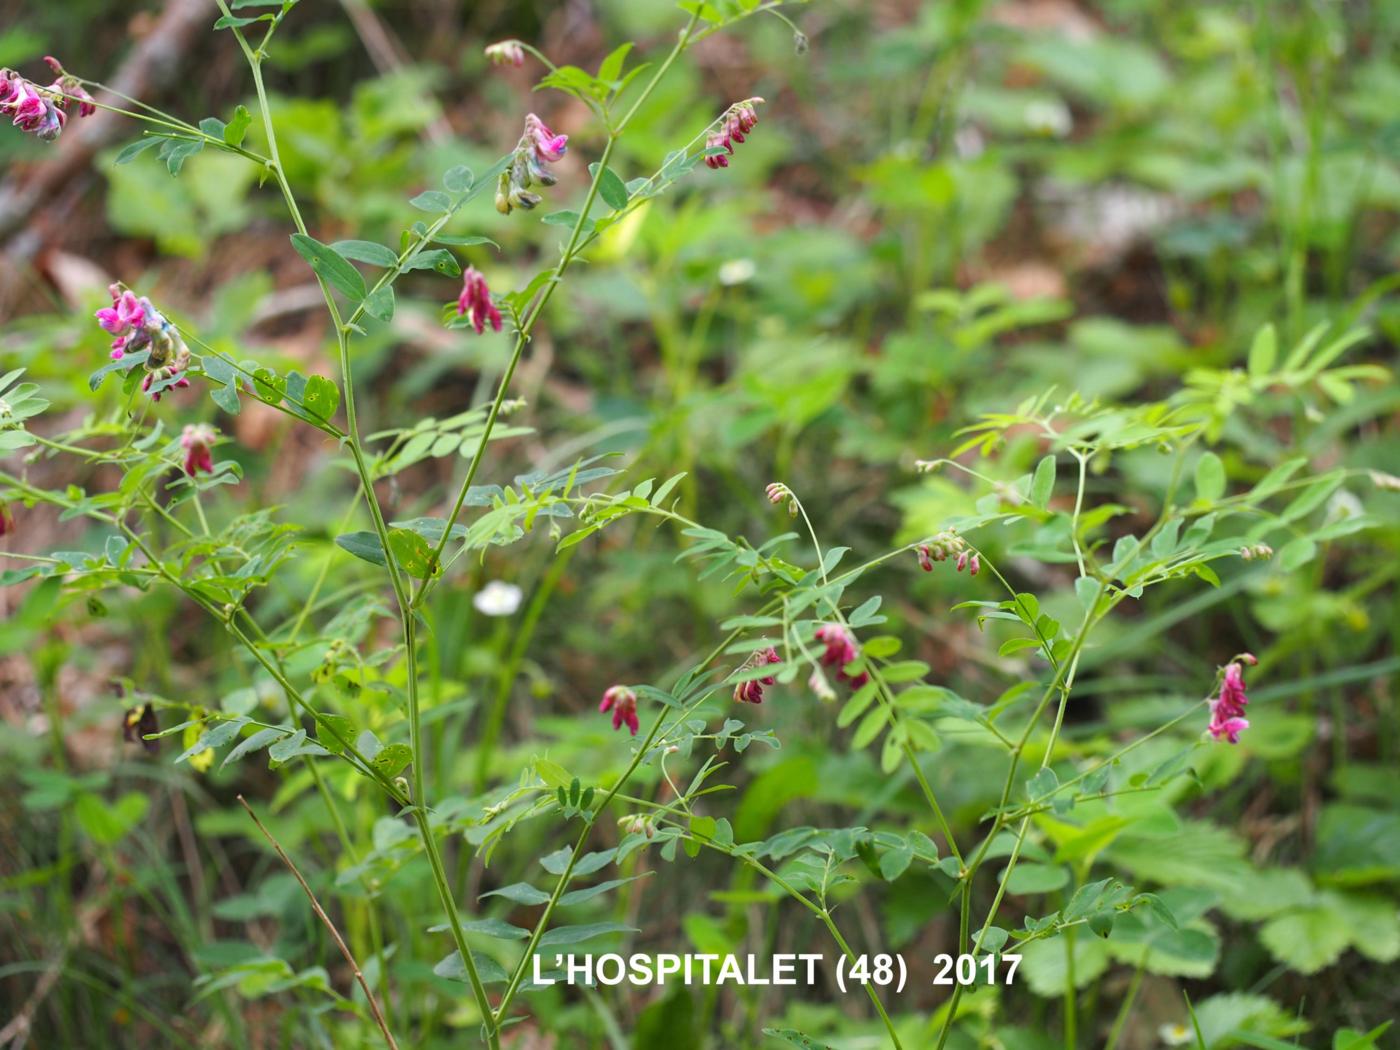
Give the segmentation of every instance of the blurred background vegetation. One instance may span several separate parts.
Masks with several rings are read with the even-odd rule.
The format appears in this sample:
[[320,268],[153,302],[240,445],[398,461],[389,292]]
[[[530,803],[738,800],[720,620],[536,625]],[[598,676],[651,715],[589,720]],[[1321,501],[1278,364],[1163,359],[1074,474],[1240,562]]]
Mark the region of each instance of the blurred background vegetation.
[[[1256,330],[1272,321],[1287,348],[1320,323],[1370,332],[1347,360],[1395,365],[1400,197],[1400,1],[1175,3],[1166,0],[818,1],[790,12],[810,41],[803,54],[780,19],[756,18],[699,46],[640,112],[613,166],[632,179],[738,98],[764,96],[760,125],[723,172],[704,170],[605,235],[555,297],[515,382],[530,433],[496,445],[486,481],[619,451],[635,480],[683,472],[681,509],[755,543],[777,529],[762,486],[778,478],[802,495],[820,533],[864,556],[937,529],[969,499],[963,479],[915,475],[912,461],[947,454],[961,426],[1047,388],[1113,400],[1146,400],[1242,364]],[[270,774],[257,763],[200,771],[121,742],[122,690],[228,709],[249,679],[225,638],[167,591],[94,594],[87,604],[44,583],[0,590],[0,1008],[0,1024],[23,1017],[31,1046],[371,1046],[375,1034],[324,994],[339,962],[290,877],[233,800],[257,797],[278,837],[340,910],[352,940],[382,948],[397,1013],[418,1017],[421,1046],[468,1046],[473,1028],[462,987],[431,974],[441,947],[426,869],[374,800],[331,775],[359,837],[354,865],[304,770]],[[1244,648],[1261,655],[1255,728],[1238,748],[1212,748],[1171,791],[1176,824],[1108,845],[1100,863],[1185,908],[1200,938],[1137,953],[1086,946],[1081,1045],[1103,1045],[1131,983],[1137,998],[1117,1045],[1143,1048],[1183,1041],[1188,989],[1208,1046],[1334,1046],[1400,1010],[1400,720],[1395,693],[1400,494],[1349,479],[1328,504],[1393,523],[1295,568],[1239,563],[1214,587],[1167,585],[1101,636],[1069,714],[1068,754],[1097,755],[1207,690],[1213,668]],[[334,375],[331,336],[275,195],[240,158],[202,153],[173,180],[152,152],[114,164],[136,128],[118,125],[98,144],[77,125],[57,147],[0,134],[0,352],[41,384],[63,426],[119,406],[117,391],[87,389],[106,344],[90,317],[119,277],[236,358]],[[551,205],[581,194],[600,131],[576,102],[531,88],[539,68],[493,70],[481,47],[509,35],[590,70],[623,39],[652,54],[669,44],[682,16],[667,3],[304,0],[278,40],[267,67],[285,166],[318,237],[397,241],[407,197],[462,162],[481,170],[513,146],[530,108],[572,140]],[[626,752],[593,708],[613,681],[650,681],[716,643],[718,622],[742,608],[729,583],[697,580],[669,534],[629,526],[558,556],[545,534],[491,556],[439,590],[430,610],[435,797],[481,808],[474,794],[546,754],[580,775],[605,778]],[[204,3],[0,2],[0,63],[29,72],[47,52],[84,77],[142,84],[142,99],[191,119],[253,104],[242,58]],[[778,1020],[843,1047],[882,1045],[862,1002],[820,989],[536,994],[536,1019],[508,1030],[511,1046],[751,1047]],[[785,746],[748,750],[730,771],[742,790],[723,802],[742,840],[791,824],[918,823],[919,803],[906,773],[888,777],[808,695],[780,689],[761,714]],[[218,421],[245,473],[237,499],[271,505],[304,529],[292,578],[260,599],[269,622],[294,613],[327,564],[349,637],[392,645],[360,564],[333,552],[353,481],[321,437],[255,405]],[[399,314],[357,344],[363,431],[448,417],[488,399],[509,352],[508,336],[444,331],[437,316],[457,288],[422,272],[399,282]],[[635,885],[601,912],[641,928],[634,951],[815,950],[749,878],[704,855]],[[1249,484],[1287,453],[1327,467],[1400,473],[1400,391],[1393,383],[1341,382],[1307,395],[1270,428],[1231,415],[1220,451],[1232,479]],[[883,569],[885,608],[907,648],[963,695],[994,696],[1022,673],[954,604],[966,597],[963,576],[918,573],[911,559]],[[853,902],[862,945],[928,959],[954,942],[947,879],[927,872]],[[974,996],[960,1046],[1052,1046],[1066,973],[1050,961],[1014,990]],[[463,252],[501,293],[554,259],[559,230],[478,207],[453,228],[499,241]],[[1093,499],[1124,504],[1128,528],[1151,520],[1169,461],[1147,449],[1096,466]],[[1000,785],[976,748],[948,744],[928,769],[959,827],[971,829]],[[486,866],[459,853],[463,900],[515,880],[549,840],[525,827]],[[453,446],[402,472],[394,498],[415,514],[441,506],[462,463]],[[16,552],[91,547],[84,523],[17,507]],[[1072,604],[1071,577],[1026,556],[1007,535],[994,553],[1039,592]],[[471,599],[492,578],[525,589],[517,615],[485,617]],[[115,483],[44,457],[27,468],[43,485]],[[1042,454],[1029,435],[983,469],[1014,480]],[[172,423],[208,418],[208,403],[170,399]],[[1053,877],[1012,902],[1030,912],[1060,889]],[[926,988],[897,1006],[926,1016],[946,998]],[[311,646],[294,658],[308,676],[337,658]],[[1161,761],[1199,730],[1190,725],[1140,759]]]

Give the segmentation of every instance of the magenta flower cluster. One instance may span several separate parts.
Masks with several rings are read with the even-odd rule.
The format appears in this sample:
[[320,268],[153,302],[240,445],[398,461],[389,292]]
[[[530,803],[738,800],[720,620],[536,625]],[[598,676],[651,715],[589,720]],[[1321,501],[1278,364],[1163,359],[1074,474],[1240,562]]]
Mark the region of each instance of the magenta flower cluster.
[[980,572],[980,557],[977,552],[969,549],[965,541],[951,528],[938,534],[926,543],[921,543],[915,548],[920,567],[924,572],[932,571],[936,562],[942,562],[953,556],[957,571],[969,570],[970,575],[975,576]]
[[1240,733],[1249,728],[1250,722],[1243,717],[1248,702],[1243,675],[1243,665],[1256,665],[1257,659],[1252,654],[1243,653],[1225,667],[1222,676],[1219,696],[1209,701],[1211,717],[1207,730],[1215,740],[1227,739],[1231,744],[1238,744]]
[[865,671],[850,673],[845,668],[859,658],[860,651],[853,635],[847,627],[838,623],[826,623],[818,626],[814,634],[815,640],[823,644],[825,648],[820,658],[820,662],[823,666],[836,668],[838,677],[854,688],[860,688],[870,679]]
[[780,505],[786,501],[789,515],[795,518],[800,512],[800,506],[795,495],[784,483],[774,482],[766,486],[765,491],[766,498],[774,505]]
[[626,724],[633,736],[637,734],[639,726],[636,694],[630,689],[621,685],[614,685],[605,691],[599,706],[599,712],[612,712],[612,725],[615,730]]
[[179,442],[185,451],[184,472],[191,477],[199,473],[213,473],[212,447],[217,435],[212,425],[202,424],[185,425]]
[[99,326],[114,338],[111,344],[111,357],[118,361],[128,354],[146,351],[148,355],[144,363],[146,374],[142,384],[143,391],[150,393],[154,401],[159,401],[163,390],[168,387],[189,387],[188,379],[182,374],[189,364],[190,353],[178,331],[145,296],[139,297],[119,282],[108,287],[113,305],[99,310],[95,314]]
[[566,154],[568,136],[555,134],[537,115],[531,113],[526,116],[524,132],[514,152],[510,166],[499,177],[495,202],[497,210],[508,215],[514,208],[533,209],[542,198],[529,190],[533,185],[552,186],[558,181],[546,165],[559,161]]
[[765,102],[762,98],[754,97],[731,106],[718,129],[709,136],[706,143],[707,150],[723,149],[725,153],[716,153],[706,156],[705,162],[711,169],[728,168],[730,155],[734,153],[734,145],[743,143],[758,121],[755,105]]
[[[775,685],[776,679],[772,674],[738,683],[733,693],[735,701],[760,705],[764,699],[764,687]],[[766,648],[754,651],[739,670],[763,667],[781,662],[781,658],[774,647],[770,646]]]
[[493,330],[500,332],[502,326],[502,316],[491,297],[490,290],[483,275],[473,267],[468,267],[463,276],[463,286],[457,301],[457,313],[462,316],[466,316],[476,332],[482,335],[488,323]]
[[56,59],[47,56],[46,61],[59,77],[50,86],[42,87],[8,69],[0,69],[0,114],[10,117],[12,125],[45,141],[54,141],[64,128],[70,111],[75,106],[80,117],[91,115],[96,108],[91,97],[76,78],[65,73]]

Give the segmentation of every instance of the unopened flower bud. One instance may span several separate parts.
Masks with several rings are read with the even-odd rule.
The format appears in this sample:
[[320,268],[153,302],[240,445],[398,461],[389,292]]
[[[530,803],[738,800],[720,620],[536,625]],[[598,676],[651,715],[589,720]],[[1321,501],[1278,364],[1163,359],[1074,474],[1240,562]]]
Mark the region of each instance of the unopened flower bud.
[[525,51],[519,42],[514,40],[506,40],[487,46],[484,50],[486,56],[495,65],[500,66],[511,65],[517,67],[523,66],[525,59]]

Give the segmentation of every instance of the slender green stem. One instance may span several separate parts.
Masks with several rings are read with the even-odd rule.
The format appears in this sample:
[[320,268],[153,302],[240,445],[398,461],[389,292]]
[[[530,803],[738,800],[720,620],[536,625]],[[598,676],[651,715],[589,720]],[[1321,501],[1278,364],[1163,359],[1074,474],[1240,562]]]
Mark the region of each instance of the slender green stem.
[[[442,533],[434,549],[430,564],[437,567],[451,535],[451,528],[461,511],[478,470],[513,377],[535,325],[579,250],[583,232],[616,143],[640,107],[646,102],[679,55],[684,51],[699,20],[698,13],[693,15],[674,47],[624,116],[609,132],[601,155],[567,242],[548,280],[534,300],[518,330],[510,359],[500,381],[474,454],[445,521]],[[414,609],[420,604],[430,585],[432,576],[424,579],[411,603]]]
[[[386,565],[402,623],[413,781],[412,796],[415,819],[434,878],[434,882],[482,1018],[488,1047],[495,1050],[500,1043],[490,1004],[464,932],[458,909],[431,825],[425,789],[425,752],[422,746],[421,709],[416,666],[416,621],[408,590],[389,539],[388,530],[363,451],[358,424],[349,348],[349,326],[344,322],[326,281],[317,273],[317,280],[336,331],[346,419],[346,439],[375,532],[386,555]],[[262,73],[262,52],[253,50],[237,27],[233,31],[250,67],[268,142],[271,168],[296,227],[303,234],[308,232],[283,168]],[[225,0],[216,0],[225,15],[230,14]]]

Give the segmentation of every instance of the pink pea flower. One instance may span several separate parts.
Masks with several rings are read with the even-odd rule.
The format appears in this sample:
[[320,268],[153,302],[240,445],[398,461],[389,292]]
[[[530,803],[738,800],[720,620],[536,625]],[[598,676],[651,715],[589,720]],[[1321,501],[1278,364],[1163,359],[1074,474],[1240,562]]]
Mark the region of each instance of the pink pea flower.
[[524,66],[525,59],[525,53],[520,43],[514,40],[506,40],[487,46],[484,50],[487,57],[493,64],[499,66],[512,65],[516,67]]
[[117,336],[112,345],[111,357],[115,360],[120,360],[126,351],[128,343],[138,330],[142,329],[146,320],[146,307],[150,305],[148,300],[138,299],[132,291],[114,285],[112,290],[114,295],[113,306],[98,310],[95,315],[100,326],[110,334]]
[[148,352],[144,364],[147,373],[142,384],[143,391],[151,394],[153,400],[158,402],[164,389],[171,387],[189,387],[189,380],[182,374],[192,358],[178,330],[144,296],[138,297],[118,281],[109,287],[113,306],[98,310],[95,315],[98,324],[105,332],[116,336],[111,345],[111,358],[121,360],[127,353]]
[[13,516],[8,505],[4,500],[0,500],[0,538],[15,533],[15,524]]
[[556,162],[562,159],[567,150],[568,135],[556,135],[534,112],[526,116],[525,129],[525,136],[532,143],[537,159],[541,162]]
[[463,287],[457,302],[457,314],[467,316],[477,334],[483,334],[487,323],[496,331],[500,331],[502,327],[502,316],[492,299],[488,285],[483,275],[473,267],[468,267],[463,276]]
[[567,149],[567,135],[557,135],[536,115],[532,113],[526,116],[524,132],[516,147],[510,167],[499,176],[495,202],[498,211],[508,215],[514,208],[531,209],[540,203],[542,197],[529,191],[532,185],[553,186],[558,178],[547,168],[547,164],[561,160]]
[[1248,701],[1243,674],[1243,665],[1256,665],[1257,660],[1252,654],[1243,653],[1225,667],[1222,677],[1219,696],[1209,702],[1211,717],[1207,730],[1215,740],[1226,739],[1232,744],[1237,744],[1241,733],[1249,727],[1250,723],[1244,716]]
[[706,139],[707,150],[723,148],[726,152],[706,156],[705,163],[713,169],[729,167],[729,156],[734,153],[733,144],[742,143],[758,121],[755,105],[764,103],[764,98],[754,97],[735,104],[724,114],[721,125]]
[[51,97],[44,89],[8,70],[1,70],[0,75],[0,112],[10,116],[12,125],[45,141],[51,141],[57,138],[66,123],[66,114],[58,103],[62,100]]
[[0,115],[10,117],[12,125],[45,141],[51,141],[57,138],[65,126],[69,111],[75,104],[79,117],[87,116],[95,112],[95,104],[78,79],[66,73],[56,59],[50,57],[45,60],[59,77],[49,87],[42,87],[9,69],[0,69]]
[[216,431],[210,425],[201,423],[196,425],[185,425],[179,442],[186,452],[183,471],[192,478],[198,472],[213,473],[213,465],[211,448],[216,438]]
[[[777,679],[772,675],[767,675],[760,678],[741,682],[736,685],[733,696],[736,701],[761,705],[764,699],[764,687],[774,685]],[[765,649],[754,651],[741,667],[740,670],[760,667],[781,662],[781,658],[774,647],[770,646]]]
[[869,679],[868,674],[863,671],[853,674],[846,671],[846,666],[858,659],[860,652],[853,635],[844,625],[837,623],[826,623],[818,626],[813,637],[826,647],[820,658],[820,663],[825,666],[833,666],[837,668],[838,677],[855,688],[863,686]]
[[599,712],[612,712],[612,726],[616,730],[626,723],[633,737],[637,734],[639,727],[637,712],[637,700],[634,692],[625,686],[615,685],[605,691],[599,706]]

